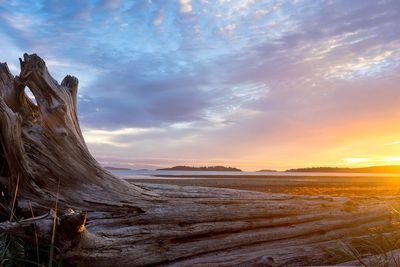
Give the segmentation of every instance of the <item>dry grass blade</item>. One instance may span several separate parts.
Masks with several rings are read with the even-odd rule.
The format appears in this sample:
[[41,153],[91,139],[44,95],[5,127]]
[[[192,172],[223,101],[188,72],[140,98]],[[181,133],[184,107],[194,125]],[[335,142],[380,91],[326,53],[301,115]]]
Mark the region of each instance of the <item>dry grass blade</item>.
[[16,217],[14,213],[15,206],[17,194],[18,194],[19,184],[19,174],[17,177],[17,180],[15,192],[13,198],[12,207],[10,213],[10,217],[9,221],[11,222],[14,216],[14,218]]
[[[37,233],[36,224],[32,225],[34,226],[35,242],[36,250],[37,262],[40,263],[39,250],[38,237]],[[33,218],[35,217],[34,214],[32,206],[30,201],[28,201],[32,217]]]
[[55,207],[53,215],[53,222],[52,233],[50,249],[49,261],[48,266],[51,267],[53,267],[52,266],[54,251],[55,236],[56,230],[57,216],[58,202],[59,194],[60,180],[58,180],[57,193],[56,198]]

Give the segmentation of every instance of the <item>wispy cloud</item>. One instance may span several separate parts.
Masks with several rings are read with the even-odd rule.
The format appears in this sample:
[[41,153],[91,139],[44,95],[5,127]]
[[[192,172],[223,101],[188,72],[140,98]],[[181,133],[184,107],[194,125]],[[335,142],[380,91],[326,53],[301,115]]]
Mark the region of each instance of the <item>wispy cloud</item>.
[[155,15],[152,21],[153,25],[156,26],[160,26],[162,23],[164,19],[164,9],[160,9]]
[[179,9],[181,13],[190,13],[192,10],[191,0],[178,0],[179,5],[180,7]]

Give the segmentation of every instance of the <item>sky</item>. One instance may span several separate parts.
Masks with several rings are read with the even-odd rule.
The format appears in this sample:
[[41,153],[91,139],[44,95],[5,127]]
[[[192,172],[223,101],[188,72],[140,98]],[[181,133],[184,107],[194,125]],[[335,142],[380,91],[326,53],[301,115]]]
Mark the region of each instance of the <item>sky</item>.
[[274,169],[283,170],[288,168],[318,166],[360,166],[400,164],[400,0],[275,0],[149,0],[127,1],[112,0],[28,1],[0,0],[0,62],[7,62],[14,75],[19,74],[18,59],[25,53],[36,53],[44,58],[52,75],[60,82],[67,73],[79,77],[78,113],[85,139],[93,155],[104,165],[137,168],[151,168],[178,165],[202,166],[221,165],[238,167],[244,170]]

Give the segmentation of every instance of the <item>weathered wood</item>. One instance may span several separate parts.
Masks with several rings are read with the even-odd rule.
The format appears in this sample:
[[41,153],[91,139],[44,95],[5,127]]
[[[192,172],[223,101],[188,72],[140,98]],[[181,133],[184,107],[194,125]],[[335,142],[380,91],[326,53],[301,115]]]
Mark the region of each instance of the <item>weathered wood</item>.
[[[254,265],[265,266],[291,266],[348,262],[354,259],[347,257],[331,256],[335,247],[347,244],[363,252],[363,256],[368,257],[370,252],[357,241],[371,236],[371,229],[380,229],[391,240],[400,237],[400,233],[393,223],[395,219],[391,207],[397,205],[398,198],[378,199],[296,196],[225,189],[138,183],[134,185],[113,176],[102,168],[89,153],[81,132],[76,112],[78,80],[72,76],[66,76],[60,84],[51,77],[43,60],[36,55],[25,54],[21,63],[21,73],[15,77],[10,73],[6,64],[0,64],[0,157],[2,190],[6,190],[10,200],[14,197],[18,183],[18,197],[19,215],[30,219],[22,219],[18,222],[0,222],[0,231],[20,236],[28,242],[32,242],[31,227],[36,226],[41,244],[48,244],[53,223],[51,211],[58,199],[57,244],[64,254],[64,261],[82,266],[133,266],[137,265],[210,266]],[[36,105],[24,93],[25,86],[29,87],[36,99]],[[30,218],[30,206],[38,217]],[[85,211],[85,213],[75,213],[70,210]],[[385,250],[391,250],[395,247],[386,246]]]
[[395,267],[400,266],[400,249],[396,249],[396,250],[387,251],[383,253],[375,255],[365,256],[367,257],[361,257],[360,259],[347,262],[338,264],[338,266],[397,266]]

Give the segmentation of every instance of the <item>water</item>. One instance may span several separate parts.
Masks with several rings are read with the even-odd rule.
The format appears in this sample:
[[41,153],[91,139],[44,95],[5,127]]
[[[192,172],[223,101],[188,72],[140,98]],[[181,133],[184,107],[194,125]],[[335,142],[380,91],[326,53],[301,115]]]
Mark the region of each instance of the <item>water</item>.
[[193,178],[213,175],[217,176],[230,177],[234,178],[236,176],[260,176],[260,178],[263,176],[285,177],[289,176],[294,177],[299,176],[303,177],[306,176],[311,177],[315,176],[340,177],[361,177],[359,176],[368,177],[399,177],[400,179],[400,174],[391,174],[369,173],[328,173],[306,172],[244,172],[222,171],[173,171],[141,170],[108,170],[116,176],[120,177],[141,178],[146,178],[150,179],[165,175],[172,176],[178,176],[178,177],[167,177],[170,179],[177,179],[181,176],[187,180],[189,176]]

